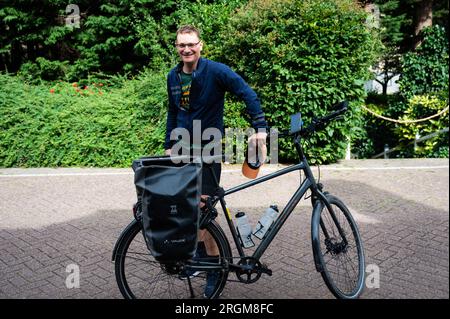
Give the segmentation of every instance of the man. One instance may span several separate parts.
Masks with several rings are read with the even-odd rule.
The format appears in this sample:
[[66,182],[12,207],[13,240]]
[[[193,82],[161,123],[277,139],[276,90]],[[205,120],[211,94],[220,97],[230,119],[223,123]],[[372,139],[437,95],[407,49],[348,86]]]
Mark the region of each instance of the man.
[[[177,128],[185,128],[192,136],[194,127],[194,121],[200,121],[202,133],[206,128],[215,128],[224,134],[223,120],[225,92],[230,92],[245,102],[247,112],[251,119],[252,127],[258,132],[249,138],[249,144],[262,145],[262,163],[265,158],[265,143],[267,134],[257,130],[266,129],[267,125],[259,100],[256,94],[240,76],[234,72],[227,66],[201,57],[203,45],[199,30],[192,26],[187,25],[178,29],[175,43],[181,62],[169,72],[167,82],[169,105],[166,128],[165,149],[166,155],[170,155],[172,148],[176,141],[170,139],[172,131]],[[214,241],[206,231],[199,231],[199,247],[197,256],[205,253],[209,256],[218,256],[219,252]],[[209,169],[204,169],[202,176],[202,198],[213,195],[215,191],[215,181]],[[205,291],[205,297],[209,297],[214,290],[216,278],[214,273],[208,273]],[[214,162],[212,167],[219,182],[220,181],[221,167],[220,162]],[[210,140],[202,141],[201,145],[194,145],[190,140],[190,147],[204,147]],[[200,207],[205,206],[201,202]]]

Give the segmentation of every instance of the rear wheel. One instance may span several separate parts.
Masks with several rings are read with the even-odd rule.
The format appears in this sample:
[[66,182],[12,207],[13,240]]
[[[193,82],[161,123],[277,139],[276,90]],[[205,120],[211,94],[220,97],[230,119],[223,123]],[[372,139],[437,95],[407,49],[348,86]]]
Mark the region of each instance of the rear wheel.
[[333,213],[331,213],[324,203],[320,203],[321,207],[320,211],[315,211],[312,223],[313,245],[313,250],[318,268],[329,290],[333,293],[335,297],[345,299],[351,299],[359,297],[363,290],[365,269],[365,261],[362,242],[356,223],[344,203],[337,198],[331,195],[327,195],[327,199],[332,207]]
[[[121,241],[118,246],[115,258],[115,269],[116,279],[120,290],[125,299],[131,299],[140,298],[164,299],[204,298],[206,283],[207,272],[203,272],[194,277],[188,279],[184,274],[189,270],[189,261],[169,264],[164,264],[155,260],[148,249],[142,233],[141,223],[134,220],[123,233]],[[219,258],[217,259],[217,265],[223,264],[223,262],[231,260],[231,251],[228,243],[222,230],[215,221],[211,221],[206,228],[216,243],[219,249]],[[224,288],[228,275],[228,269],[222,268],[216,272],[216,279],[212,289],[209,284],[208,298],[215,298],[219,296]],[[210,258],[196,258],[196,264],[200,264],[204,261],[211,264]]]

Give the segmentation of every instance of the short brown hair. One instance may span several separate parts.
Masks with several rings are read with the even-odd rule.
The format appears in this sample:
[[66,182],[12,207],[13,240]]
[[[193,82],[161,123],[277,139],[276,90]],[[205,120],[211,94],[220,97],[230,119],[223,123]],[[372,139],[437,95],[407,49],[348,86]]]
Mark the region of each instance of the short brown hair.
[[198,37],[200,40],[200,30],[194,26],[192,25],[184,25],[177,29],[176,36],[178,36],[178,34],[191,33],[195,33]]

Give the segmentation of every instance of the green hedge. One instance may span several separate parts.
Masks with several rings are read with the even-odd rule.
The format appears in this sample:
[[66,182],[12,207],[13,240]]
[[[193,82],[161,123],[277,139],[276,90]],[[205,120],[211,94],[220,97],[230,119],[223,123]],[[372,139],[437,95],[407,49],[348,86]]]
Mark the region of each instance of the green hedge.
[[[411,143],[415,138],[416,133],[422,137],[437,132],[449,126],[449,121],[448,112],[440,116],[433,118],[427,121],[409,124],[399,125],[395,130],[399,138],[399,142],[405,145],[403,152],[407,157],[439,157],[448,158],[449,154],[449,137],[448,133],[442,133],[433,138],[420,142],[415,149]],[[444,109],[448,104],[448,100],[439,95],[427,94],[429,95],[416,95],[409,100],[408,107],[402,119],[405,120],[413,120],[434,115]]]
[[166,70],[154,73],[149,70],[132,80],[116,79],[116,87],[112,87],[106,83],[93,83],[87,87],[65,82],[58,82],[53,85],[31,85],[24,83],[16,77],[0,74],[0,119],[0,167],[75,166],[128,167],[132,160],[143,155],[162,153],[162,142],[165,129],[166,105]]
[[449,45],[448,36],[442,26],[434,25],[434,26],[425,28],[423,31],[424,38],[421,44],[415,51],[409,52],[402,57],[402,73],[399,82],[401,92],[405,99],[409,99],[416,95],[426,94],[443,91],[447,93],[448,100],[449,80]]
[[[313,163],[333,162],[343,157],[347,141],[358,136],[362,119],[359,107],[364,101],[365,93],[363,87],[365,80],[369,78],[369,67],[374,60],[380,43],[375,33],[364,25],[366,14],[357,2],[349,0],[319,1],[275,0],[276,1],[252,0],[231,17],[229,25],[222,30],[220,37],[222,45],[209,52],[212,58],[226,63],[243,75],[260,96],[270,125],[278,127],[289,127],[289,115],[301,111],[305,122],[309,122],[313,116],[322,116],[331,111],[331,106],[344,99],[350,100],[350,111],[344,121],[336,121],[325,130],[314,135],[310,140],[306,150]],[[291,160],[296,158],[294,149],[281,142],[280,158]]]

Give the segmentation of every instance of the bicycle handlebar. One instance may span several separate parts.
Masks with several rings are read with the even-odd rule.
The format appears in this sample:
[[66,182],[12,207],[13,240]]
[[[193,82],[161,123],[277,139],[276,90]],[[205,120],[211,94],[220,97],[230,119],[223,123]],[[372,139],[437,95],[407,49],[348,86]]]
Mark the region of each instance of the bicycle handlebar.
[[348,110],[348,101],[343,101],[334,105],[333,108],[337,110],[323,117],[319,118],[313,118],[312,122],[305,128],[302,128],[300,131],[291,133],[289,130],[284,130],[279,132],[278,135],[280,137],[292,136],[297,134],[301,136],[305,137],[313,133],[318,130],[322,129],[332,120],[344,113]]
[[348,108],[348,101],[342,101],[334,106],[333,108],[337,110],[324,117],[320,119],[320,121],[325,122],[329,121],[333,119],[346,112]]

